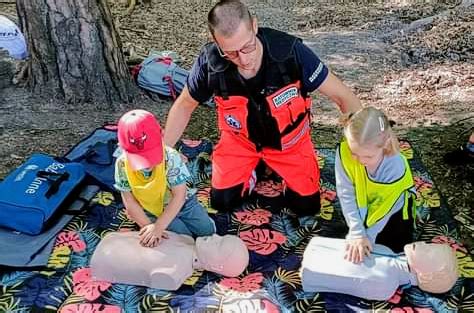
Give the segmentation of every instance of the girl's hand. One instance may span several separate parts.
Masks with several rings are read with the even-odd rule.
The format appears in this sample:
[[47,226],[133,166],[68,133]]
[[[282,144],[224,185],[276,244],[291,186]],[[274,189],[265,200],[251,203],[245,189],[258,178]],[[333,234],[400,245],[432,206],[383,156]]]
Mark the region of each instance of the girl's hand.
[[351,239],[346,240],[346,250],[345,259],[351,262],[355,263],[359,263],[363,262],[365,256],[369,256],[372,251],[372,247],[370,241],[366,236],[361,238]]
[[155,247],[159,244],[162,239],[167,239],[168,237],[165,231],[165,230],[153,223],[143,226],[139,233],[140,240],[140,244],[145,247],[149,247],[151,248]]

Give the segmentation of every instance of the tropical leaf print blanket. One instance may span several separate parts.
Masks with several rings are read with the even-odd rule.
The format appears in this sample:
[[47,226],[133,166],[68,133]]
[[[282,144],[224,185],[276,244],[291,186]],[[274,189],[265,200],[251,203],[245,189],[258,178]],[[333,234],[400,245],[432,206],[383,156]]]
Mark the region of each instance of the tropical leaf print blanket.
[[[87,214],[76,216],[57,237],[46,268],[33,271],[5,271],[0,274],[0,312],[7,312],[128,312],[345,312],[358,311],[429,312],[474,311],[473,279],[474,271],[472,257],[459,241],[455,223],[435,187],[429,175],[407,142],[402,142],[402,152],[408,157],[415,179],[417,194],[419,239],[436,242],[447,242],[456,250],[461,277],[450,293],[439,295],[428,294],[415,287],[399,291],[387,302],[369,301],[345,295],[332,293],[309,294],[302,291],[299,270],[304,250],[309,240],[316,235],[343,237],[346,231],[335,190],[334,165],[335,149],[318,149],[318,156],[321,169],[321,212],[319,217],[297,219],[281,204],[282,184],[271,179],[258,183],[251,201],[233,214],[219,214],[209,206],[209,169],[205,164],[189,164],[194,173],[194,183],[198,188],[198,199],[205,206],[216,223],[219,234],[236,234],[245,242],[250,252],[250,264],[244,273],[236,278],[227,278],[207,272],[198,270],[175,292],[91,280],[89,261],[98,243],[107,233],[117,231],[123,232],[137,229],[136,225],[128,219],[119,200],[110,192],[104,189],[97,194]],[[208,161],[210,156],[201,154],[192,158],[197,160],[201,157]],[[190,146],[200,144],[196,142],[190,142]]]

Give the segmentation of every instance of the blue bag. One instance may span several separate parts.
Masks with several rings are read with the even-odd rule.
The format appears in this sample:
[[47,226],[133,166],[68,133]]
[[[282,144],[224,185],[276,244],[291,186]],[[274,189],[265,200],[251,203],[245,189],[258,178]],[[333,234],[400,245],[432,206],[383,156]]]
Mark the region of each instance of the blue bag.
[[82,165],[78,163],[74,163],[62,162],[50,156],[44,154],[36,153],[31,156],[28,160],[8,175],[0,184],[0,226],[8,228],[28,234],[35,235],[41,233],[44,228],[52,217],[64,203],[68,196],[72,196],[78,188],[85,177],[85,171]]
[[77,162],[82,164],[87,174],[104,187],[111,191],[115,191],[114,186],[115,181],[114,176],[115,163],[116,159],[114,153],[117,147],[117,126],[111,124],[98,128],[88,136],[73,147],[63,156],[71,162]]
[[151,55],[142,62],[137,78],[138,85],[143,88],[161,95],[171,97],[175,99],[181,92],[184,87],[189,72],[175,64],[171,58],[167,57],[160,57],[155,55]]

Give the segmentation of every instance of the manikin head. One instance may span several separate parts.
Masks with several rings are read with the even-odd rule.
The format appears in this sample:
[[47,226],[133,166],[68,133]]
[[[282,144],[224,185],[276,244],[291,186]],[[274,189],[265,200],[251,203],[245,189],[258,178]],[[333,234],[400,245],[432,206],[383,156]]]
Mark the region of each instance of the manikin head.
[[211,236],[201,237],[196,238],[196,252],[198,261],[203,269],[229,277],[235,277],[241,274],[247,266],[249,262],[249,254],[246,246],[242,240],[236,236],[230,235],[220,236],[215,234]]
[[404,250],[407,257],[409,266],[411,271],[417,275],[418,285],[424,291],[435,293],[444,293],[450,290],[454,285],[458,277],[457,264],[457,260],[455,252],[448,244],[440,244],[420,242],[415,242],[410,244],[405,245]]

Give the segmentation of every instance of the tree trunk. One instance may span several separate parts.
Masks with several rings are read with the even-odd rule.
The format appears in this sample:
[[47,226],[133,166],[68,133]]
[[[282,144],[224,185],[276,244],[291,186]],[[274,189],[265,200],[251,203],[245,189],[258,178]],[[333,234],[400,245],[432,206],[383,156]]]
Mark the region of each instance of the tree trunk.
[[132,102],[138,93],[138,89],[131,79],[122,51],[121,43],[114,26],[112,16],[106,0],[17,0],[17,8],[21,28],[25,35],[30,56],[29,67],[29,86],[36,92],[53,92],[54,96],[64,98],[66,104],[89,103],[105,104],[109,105],[120,102]]

